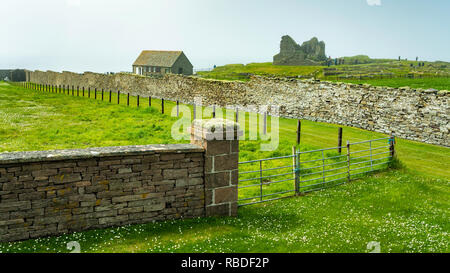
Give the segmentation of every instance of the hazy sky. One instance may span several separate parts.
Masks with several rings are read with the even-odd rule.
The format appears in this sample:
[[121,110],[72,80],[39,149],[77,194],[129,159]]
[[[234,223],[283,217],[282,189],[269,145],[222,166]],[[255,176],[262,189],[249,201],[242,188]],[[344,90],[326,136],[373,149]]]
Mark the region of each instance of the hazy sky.
[[400,55],[404,58],[413,59],[417,56],[425,60],[439,60],[450,61],[450,0],[243,0],[51,0],[0,0],[2,20],[0,51],[0,68],[22,68],[60,71],[64,70],[80,72],[85,71],[103,72],[110,71],[128,71],[141,50],[183,50],[196,68],[203,68],[232,63],[269,62],[278,53],[281,36],[287,34],[300,43],[314,36],[326,42],[326,54],[335,57],[363,54],[376,58],[396,58]]

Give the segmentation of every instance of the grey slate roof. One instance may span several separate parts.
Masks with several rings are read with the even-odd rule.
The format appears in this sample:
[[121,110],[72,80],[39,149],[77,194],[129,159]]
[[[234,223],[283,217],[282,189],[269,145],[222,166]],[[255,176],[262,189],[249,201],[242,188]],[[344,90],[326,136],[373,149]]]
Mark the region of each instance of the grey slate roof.
[[133,65],[142,66],[151,66],[168,67],[172,67],[175,62],[183,52],[181,51],[163,51],[147,50],[143,50],[139,56],[133,64]]

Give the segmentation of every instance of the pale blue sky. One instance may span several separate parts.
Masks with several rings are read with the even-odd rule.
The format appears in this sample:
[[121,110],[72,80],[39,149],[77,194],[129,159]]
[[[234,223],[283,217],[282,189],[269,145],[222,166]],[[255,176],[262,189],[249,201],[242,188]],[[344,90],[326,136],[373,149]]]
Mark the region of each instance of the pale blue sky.
[[142,49],[168,50],[183,50],[196,68],[203,68],[231,63],[267,62],[278,52],[281,36],[287,34],[300,43],[314,36],[326,42],[326,54],[335,57],[363,54],[376,58],[396,58],[400,55],[404,58],[413,59],[417,56],[425,60],[439,60],[450,61],[450,0],[442,0],[262,0],[121,0],[0,0],[3,21],[0,48],[0,68],[20,68],[63,71],[129,71],[133,62]]

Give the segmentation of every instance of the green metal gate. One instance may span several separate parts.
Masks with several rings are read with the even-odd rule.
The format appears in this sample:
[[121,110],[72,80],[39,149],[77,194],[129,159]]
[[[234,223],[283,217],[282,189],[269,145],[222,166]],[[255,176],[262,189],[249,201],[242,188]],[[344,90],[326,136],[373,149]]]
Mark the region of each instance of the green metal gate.
[[394,156],[395,150],[395,137],[384,138],[352,143],[348,142],[346,146],[306,151],[298,151],[294,149],[291,155],[248,161],[239,163],[239,194],[238,205],[242,206],[275,200],[339,185],[361,177],[368,173],[386,169]]

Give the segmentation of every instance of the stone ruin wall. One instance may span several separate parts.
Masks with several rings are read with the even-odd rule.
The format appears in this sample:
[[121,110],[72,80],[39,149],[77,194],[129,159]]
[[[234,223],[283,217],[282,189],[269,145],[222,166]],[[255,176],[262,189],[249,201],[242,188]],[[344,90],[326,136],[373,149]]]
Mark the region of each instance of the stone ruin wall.
[[193,77],[171,75],[155,78],[123,73],[110,75],[87,72],[83,74],[68,72],[59,73],[50,71],[28,72],[28,80],[35,83],[45,84],[79,86],[126,92],[136,95],[157,97],[172,100],[178,100],[183,103],[193,103],[195,97],[202,97],[203,105],[238,106],[242,109],[253,110],[250,105],[277,105],[281,107],[279,115],[283,117],[332,123],[364,129],[388,134],[393,132],[397,137],[450,147],[449,132],[450,128],[449,119],[450,113],[449,104],[450,92],[446,91],[414,89],[408,88],[393,88],[312,80],[306,80],[271,78],[255,76],[248,82],[240,82],[209,80]]
[[[239,138],[243,133],[234,122],[221,119],[194,121],[191,131],[191,144],[148,145],[92,148],[82,149],[0,153],[0,242],[22,240],[91,229],[145,223],[161,220],[218,216],[237,216]],[[223,139],[230,134],[234,139]],[[220,126],[224,130],[211,130]]]

